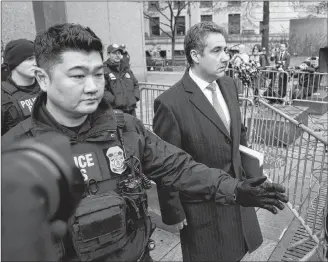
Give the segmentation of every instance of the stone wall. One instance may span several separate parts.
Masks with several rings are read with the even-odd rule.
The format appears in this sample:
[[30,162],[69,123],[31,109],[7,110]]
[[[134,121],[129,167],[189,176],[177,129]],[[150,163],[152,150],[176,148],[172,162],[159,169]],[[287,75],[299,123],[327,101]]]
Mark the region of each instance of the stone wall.
[[5,46],[11,39],[26,38],[34,41],[36,33],[58,23],[68,22],[77,23],[90,27],[99,36],[103,43],[105,48],[105,60],[107,57],[106,47],[111,43],[126,44],[131,57],[131,67],[136,76],[139,81],[146,81],[145,42],[144,37],[143,2],[90,2],[36,1],[34,2],[3,2],[1,11],[2,27],[2,34],[1,38]]

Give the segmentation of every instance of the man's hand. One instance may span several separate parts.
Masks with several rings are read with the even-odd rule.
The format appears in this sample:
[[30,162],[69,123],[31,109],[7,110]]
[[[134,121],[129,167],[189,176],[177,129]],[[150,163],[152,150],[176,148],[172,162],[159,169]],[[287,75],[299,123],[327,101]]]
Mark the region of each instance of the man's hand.
[[187,226],[187,221],[185,218],[184,220],[178,223],[179,224],[172,225],[178,229],[176,230],[182,230],[184,226]]
[[285,189],[282,185],[266,181],[267,177],[263,176],[262,177],[254,178],[243,181],[238,183],[235,191],[236,197],[236,203],[246,207],[260,207],[266,209],[274,214],[277,214],[277,210],[276,207],[283,211],[285,205],[281,202],[288,203],[288,197],[282,193],[285,193]]

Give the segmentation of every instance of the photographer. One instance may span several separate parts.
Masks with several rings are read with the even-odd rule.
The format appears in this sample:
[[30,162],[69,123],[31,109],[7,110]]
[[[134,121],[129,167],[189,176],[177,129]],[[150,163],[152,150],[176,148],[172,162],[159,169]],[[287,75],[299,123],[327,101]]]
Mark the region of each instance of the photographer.
[[79,25],[66,23],[53,26],[36,36],[34,46],[38,67],[36,77],[43,92],[35,101],[31,117],[8,132],[2,139],[7,143],[29,136],[36,136],[53,131],[61,133],[68,137],[72,146],[74,163],[79,167],[87,187],[85,196],[70,219],[68,225],[69,237],[62,240],[62,255],[64,261],[152,261],[149,252],[154,246],[150,237],[154,229],[149,216],[146,191],[151,185],[149,179],[155,180],[158,187],[170,187],[196,199],[211,201],[225,205],[261,206],[275,213],[284,207],[283,203],[288,201],[283,187],[276,184],[264,184],[265,177],[247,180],[233,177],[219,169],[211,169],[194,161],[189,155],[146,130],[141,121],[130,115],[115,111],[103,98],[105,82],[103,60],[103,46],[100,40],[91,29]]
[[300,69],[300,72],[298,72],[294,73],[294,78],[298,78],[298,82],[297,86],[293,89],[292,94],[292,98],[295,99],[302,99],[312,95],[312,94],[317,92],[318,88],[319,88],[322,76],[319,75],[321,74],[315,74],[320,71],[319,70],[319,66],[318,61],[316,57],[312,57],[309,61],[304,61],[300,66],[295,69]]

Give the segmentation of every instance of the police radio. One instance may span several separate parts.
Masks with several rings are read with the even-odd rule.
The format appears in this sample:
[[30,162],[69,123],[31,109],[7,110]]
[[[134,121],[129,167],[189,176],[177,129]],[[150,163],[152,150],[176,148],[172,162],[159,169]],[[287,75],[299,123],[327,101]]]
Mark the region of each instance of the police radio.
[[140,161],[137,157],[133,156],[127,156],[126,151],[124,146],[123,133],[123,129],[125,125],[124,116],[123,112],[120,110],[114,110],[116,120],[117,124],[118,133],[118,137],[122,147],[125,160],[125,164],[130,168],[131,172],[128,176],[121,180],[117,180],[117,188],[118,192],[126,201],[131,212],[132,220],[137,220],[148,214],[147,213],[147,195],[145,190],[151,188],[151,181],[143,174],[142,170],[142,166]]

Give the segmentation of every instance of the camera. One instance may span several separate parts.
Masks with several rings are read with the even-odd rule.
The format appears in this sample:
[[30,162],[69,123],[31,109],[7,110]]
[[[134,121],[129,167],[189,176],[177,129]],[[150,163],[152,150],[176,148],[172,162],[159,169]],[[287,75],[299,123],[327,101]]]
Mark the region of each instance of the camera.
[[2,150],[2,198],[3,202],[2,209],[2,260],[9,261],[41,261],[50,260],[54,261],[53,233],[52,226],[59,222],[65,225],[80,201],[85,191],[85,186],[82,175],[73,162],[69,139],[65,136],[54,133],[48,133],[38,137],[19,141]]
[[2,151],[2,175],[5,179],[8,176],[26,176],[31,182],[35,182],[38,187],[42,188],[43,195],[46,199],[47,218],[51,221],[59,219],[65,221],[69,218],[82,197],[85,190],[85,185],[79,169],[75,166],[73,162],[69,139],[65,136],[54,133],[48,133],[36,138],[23,140]]

